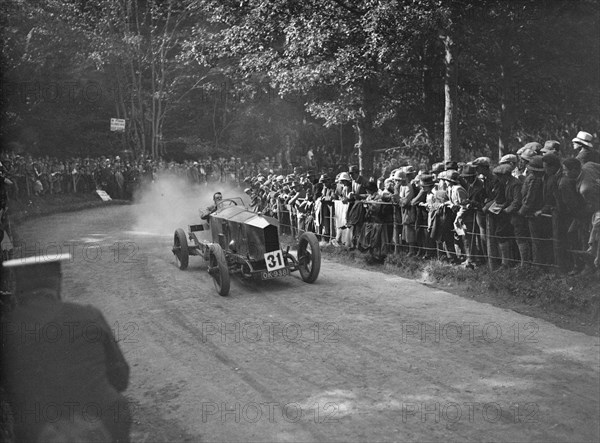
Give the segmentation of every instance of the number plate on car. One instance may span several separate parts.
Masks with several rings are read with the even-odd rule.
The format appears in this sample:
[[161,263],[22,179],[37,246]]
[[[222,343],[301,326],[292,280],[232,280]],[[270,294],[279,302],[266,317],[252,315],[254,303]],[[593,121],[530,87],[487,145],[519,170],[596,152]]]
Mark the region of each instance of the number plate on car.
[[262,271],[261,276],[262,280],[272,279],[275,278],[287,276],[289,275],[289,269],[287,268],[284,268],[273,271]]
[[264,254],[264,256],[267,268],[267,271],[272,271],[280,269],[285,267],[285,263],[283,257],[282,251],[280,249],[273,251]]

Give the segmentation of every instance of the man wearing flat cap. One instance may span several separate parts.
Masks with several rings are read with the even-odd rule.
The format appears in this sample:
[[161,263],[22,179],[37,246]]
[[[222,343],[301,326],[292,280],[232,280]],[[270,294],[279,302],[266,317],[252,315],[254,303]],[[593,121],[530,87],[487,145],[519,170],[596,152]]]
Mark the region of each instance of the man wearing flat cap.
[[490,157],[479,157],[472,162],[472,164],[476,169],[476,173],[478,177],[483,183],[484,190],[483,195],[483,207],[477,210],[476,217],[477,224],[479,228],[479,236],[480,242],[484,249],[484,254],[487,255],[486,216],[484,210],[487,207],[496,199],[495,191],[497,179],[496,178],[490,169],[491,161]]
[[537,154],[535,150],[531,148],[524,148],[526,147],[520,149],[517,153],[519,159],[518,168],[518,173],[516,174],[512,173],[524,183],[527,173],[527,166],[529,162],[532,158],[536,156]]
[[518,178],[519,174],[517,166],[519,161],[517,156],[514,154],[507,154],[503,156],[502,156],[499,161],[499,165],[507,164],[511,166],[512,170],[511,174],[516,177]]
[[108,324],[100,311],[95,308],[61,301],[61,282],[60,263],[71,257],[67,254],[52,258],[36,257],[15,259],[3,263],[3,268],[13,270],[16,282],[17,307],[2,318],[2,382],[9,401],[14,419],[14,430],[17,441],[39,441],[41,431],[60,419],[67,425],[75,423],[74,416],[101,424],[110,433],[112,442],[128,442],[131,418],[126,399],[119,393],[126,389],[129,381],[129,368]]
[[348,172],[352,180],[351,185],[351,191],[349,195],[349,199],[348,216],[347,221],[352,221],[353,224],[348,223],[348,226],[353,226],[352,233],[352,240],[353,246],[357,244],[363,217],[362,212],[363,207],[355,206],[354,202],[358,200],[362,200],[367,193],[367,186],[369,182],[366,178],[361,175],[358,165],[351,165]]
[[497,178],[497,191],[494,207],[489,208],[493,218],[493,226],[494,232],[491,233],[497,238],[503,269],[510,267],[511,259],[510,240],[513,236],[517,237],[516,243],[521,257],[521,264],[524,265],[529,259],[530,255],[530,246],[527,240],[530,236],[526,219],[518,214],[518,210],[521,204],[521,189],[522,185],[519,179],[512,175],[513,168],[511,164],[505,163],[494,168],[493,171]]
[[450,170],[453,171],[457,171],[458,169],[458,163],[455,161],[449,161],[445,162],[445,169],[446,171]]
[[521,148],[517,151],[517,155],[521,155],[524,151],[530,149],[534,151],[536,155],[539,155],[542,149],[542,145],[540,143],[536,142],[530,142],[528,143],[527,143]]
[[551,263],[552,251],[548,248],[552,245],[547,243],[547,239],[552,237],[552,228],[551,219],[542,216],[541,211],[544,205],[544,189],[543,179],[544,175],[543,156],[534,156],[528,164],[526,177],[522,187],[522,205],[518,213],[527,219],[531,237],[532,251],[532,258],[534,263],[543,264]]
[[427,174],[421,174],[419,182],[419,190],[416,196],[411,202],[411,206],[415,207],[416,215],[415,225],[417,237],[417,249],[418,247],[417,257],[432,258],[436,249],[435,241],[430,236],[430,228],[432,221],[430,218],[430,209],[433,205],[434,195],[433,195],[435,184],[433,175]]
[[572,140],[574,149],[579,151],[576,157],[582,165],[589,162],[600,163],[600,153],[596,148],[595,150],[592,142],[593,138],[592,135],[584,131],[580,131],[574,139]]
[[544,144],[544,146],[541,151],[541,154],[544,155],[550,153],[554,154],[558,157],[560,157],[560,144],[558,141],[554,140],[547,140]]
[[351,165],[348,172],[352,180],[352,193],[351,191],[352,196],[351,200],[356,199],[361,199],[360,195],[366,194],[366,187],[368,183],[368,180],[360,174],[359,166],[355,165]]
[[315,216],[320,218],[318,220],[322,236],[322,240],[327,242],[331,240],[332,229],[333,201],[335,189],[335,184],[328,174],[325,173],[320,176],[318,185],[315,188]]
[[461,206],[457,215],[457,219],[467,227],[464,239],[467,259],[464,265],[469,268],[473,268],[477,259],[478,251],[476,240],[478,238],[479,228],[476,219],[476,213],[483,208],[483,204],[485,196],[485,191],[483,182],[477,177],[476,170],[473,165],[468,164],[463,167],[461,175],[466,184],[465,188],[467,195],[467,199],[461,202]]

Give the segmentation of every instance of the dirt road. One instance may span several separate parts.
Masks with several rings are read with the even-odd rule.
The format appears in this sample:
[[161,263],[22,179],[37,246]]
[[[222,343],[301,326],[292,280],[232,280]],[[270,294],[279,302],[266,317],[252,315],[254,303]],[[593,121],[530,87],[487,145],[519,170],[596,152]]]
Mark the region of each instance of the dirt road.
[[297,276],[253,285],[233,279],[230,297],[218,297],[201,259],[192,256],[188,271],[177,270],[171,248],[173,230],[190,222],[165,213],[168,227],[140,217],[140,206],[110,207],[29,221],[18,229],[29,255],[38,250],[51,255],[59,247],[74,254],[74,262],[64,265],[64,299],[98,306],[112,325],[133,373],[127,395],[136,411],[132,435],[134,441],[585,441],[599,441],[599,338],[563,330],[547,322],[465,299],[405,279],[324,261],[318,281],[310,286]]

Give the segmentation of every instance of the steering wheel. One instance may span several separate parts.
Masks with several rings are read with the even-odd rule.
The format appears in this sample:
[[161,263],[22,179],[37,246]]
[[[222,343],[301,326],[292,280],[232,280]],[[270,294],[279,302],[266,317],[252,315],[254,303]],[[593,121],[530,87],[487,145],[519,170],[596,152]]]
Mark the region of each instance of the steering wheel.
[[237,206],[238,204],[235,200],[231,199],[224,199],[220,201],[218,206],[221,207],[225,207],[225,203],[227,202],[228,203],[227,206],[233,205]]

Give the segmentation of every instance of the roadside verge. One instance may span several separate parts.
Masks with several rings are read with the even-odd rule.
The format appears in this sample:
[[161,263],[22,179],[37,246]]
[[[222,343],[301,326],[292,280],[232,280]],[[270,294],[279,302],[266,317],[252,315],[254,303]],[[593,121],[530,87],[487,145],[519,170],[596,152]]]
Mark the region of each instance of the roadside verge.
[[[594,336],[600,336],[600,281],[598,274],[571,277],[550,271],[543,271],[535,267],[530,267],[523,269],[513,268],[491,272],[485,266],[474,269],[468,269],[433,259],[426,260],[408,256],[404,253],[389,255],[383,259],[375,259],[368,253],[328,244],[321,247],[321,253],[324,258],[357,268],[374,270],[415,280],[425,285],[452,293],[456,295],[510,310],[533,317],[543,319],[565,329],[582,332]],[[282,239],[282,248],[289,244],[293,249],[296,245],[292,237],[285,235]]]

